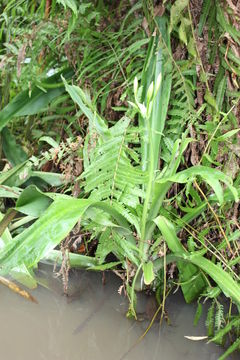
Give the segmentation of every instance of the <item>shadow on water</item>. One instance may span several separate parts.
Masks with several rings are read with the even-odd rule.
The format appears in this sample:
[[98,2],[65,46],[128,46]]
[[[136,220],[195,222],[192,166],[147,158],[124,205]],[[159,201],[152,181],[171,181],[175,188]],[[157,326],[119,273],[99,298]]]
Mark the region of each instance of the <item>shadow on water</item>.
[[[126,319],[127,301],[124,297],[119,295],[117,291],[121,283],[113,274],[107,274],[105,287],[102,285],[101,274],[88,272],[71,272],[69,288],[69,297],[63,296],[62,285],[60,280],[53,277],[52,268],[43,265],[37,275],[52,291],[40,286],[33,293],[39,303],[38,305],[30,303],[14,294],[4,287],[0,287],[0,316],[1,328],[0,332],[1,344],[1,359],[8,360],[116,360],[124,359],[135,360],[143,359],[154,360],[191,360],[196,359],[205,360],[215,360],[223,353],[222,349],[213,344],[207,344],[203,342],[195,342],[185,339],[184,335],[196,336],[205,334],[204,321],[196,328],[192,325],[196,306],[186,305],[180,295],[173,296],[167,303],[167,309],[171,322],[171,326],[164,324],[159,331],[158,323],[154,324],[144,339],[137,345],[133,346],[148,326],[148,321],[138,322]],[[148,299],[142,294],[139,298],[139,311],[144,312]],[[230,358],[236,360],[237,356]]]

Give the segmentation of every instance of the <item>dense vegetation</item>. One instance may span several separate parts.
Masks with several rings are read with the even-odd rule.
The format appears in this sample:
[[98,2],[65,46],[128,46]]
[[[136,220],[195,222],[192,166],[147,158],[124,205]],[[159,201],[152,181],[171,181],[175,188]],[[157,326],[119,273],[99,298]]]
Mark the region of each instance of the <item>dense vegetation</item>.
[[[64,286],[66,290],[69,267],[76,267],[102,271],[111,269],[122,278],[124,289],[129,299],[129,316],[136,316],[136,290],[154,290],[163,318],[165,298],[179,286],[187,303],[198,301],[195,324],[201,316],[202,305],[208,298],[207,335],[213,341],[228,346],[221,360],[240,347],[240,288],[239,279],[240,241],[239,206],[240,184],[239,161],[240,83],[240,14],[236,0],[207,0],[143,1],[2,0],[0,20],[0,95],[1,164],[0,183],[1,211],[0,234],[0,263],[1,283],[14,287],[7,275],[31,289],[37,285],[33,270],[41,260],[60,263]],[[15,285],[14,289],[27,297],[31,296]]]

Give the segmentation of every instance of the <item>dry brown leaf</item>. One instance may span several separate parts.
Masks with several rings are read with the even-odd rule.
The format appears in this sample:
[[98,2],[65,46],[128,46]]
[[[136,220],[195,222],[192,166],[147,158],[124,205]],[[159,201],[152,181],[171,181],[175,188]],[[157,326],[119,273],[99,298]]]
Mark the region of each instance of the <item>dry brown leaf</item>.
[[26,53],[27,43],[24,43],[19,51],[18,55],[17,64],[17,77],[20,77],[21,73],[22,63],[24,62]]
[[1,276],[0,277],[0,283],[6,286],[11,290],[16,293],[28,300],[35,303],[38,303],[38,301],[29,293],[25,290],[21,288],[13,282]]

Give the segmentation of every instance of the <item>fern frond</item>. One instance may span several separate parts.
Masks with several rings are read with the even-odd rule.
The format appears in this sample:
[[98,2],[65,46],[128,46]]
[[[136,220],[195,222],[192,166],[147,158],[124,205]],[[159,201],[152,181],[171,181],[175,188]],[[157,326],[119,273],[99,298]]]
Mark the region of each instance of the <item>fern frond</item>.
[[115,242],[111,241],[112,237],[111,233],[111,229],[112,228],[108,227],[104,230],[106,231],[103,230],[98,240],[98,246],[96,251],[95,256],[98,260],[99,264],[102,264],[105,260],[106,256],[110,253],[114,251],[114,243]]
[[90,150],[89,163],[88,162],[81,178],[85,180],[84,185],[86,192],[91,193],[91,197],[97,197],[98,200],[109,200],[111,204],[116,201],[131,207],[134,208],[139,204],[139,198],[144,198],[144,193],[141,186],[147,182],[147,174],[143,172],[138,164],[133,159],[138,160],[137,152],[133,149],[129,149],[129,143],[136,135],[131,131],[128,132],[128,128],[130,124],[130,119],[124,118],[117,122],[116,125],[109,129],[110,136],[103,139],[100,135],[97,141],[96,147]]
[[196,116],[194,113],[194,93],[195,89],[193,84],[189,76],[187,77],[184,70],[182,70],[180,64],[175,63],[175,67],[173,67],[173,75],[171,96],[169,102],[168,119],[166,122],[165,134],[164,141],[164,145],[162,149],[161,157],[165,162],[169,162],[174,142],[178,138],[180,133],[184,132],[189,123],[195,120]]
[[140,233],[140,229],[139,216],[132,214],[134,213],[122,205],[120,201],[119,202],[115,202],[114,201],[113,206],[127,221],[132,225],[133,225],[136,230],[139,235]]
[[238,316],[236,317],[234,317],[225,327],[218,331],[216,335],[209,341],[211,342],[215,342],[219,341],[220,338],[222,338],[232,330],[232,328],[236,328],[240,326],[240,317]]
[[225,322],[224,317],[224,308],[222,304],[218,303],[217,304],[215,318],[215,327],[216,331],[219,331],[221,328],[224,322]]
[[167,133],[173,133],[178,135],[188,123],[192,116],[194,108],[194,86],[190,79],[185,76],[183,69],[182,71],[179,65],[174,69],[173,78],[173,83],[170,101],[170,108],[168,112],[169,119],[167,123],[168,124]]
[[139,250],[135,244],[128,241],[125,237],[120,235],[116,230],[112,230],[112,234],[114,242],[118,252],[118,257],[123,258],[128,258],[133,265],[139,266]]
[[106,227],[101,233],[98,240],[98,246],[96,251],[96,255],[95,255],[101,265],[105,260],[106,256],[112,252],[120,261],[125,261],[123,260],[127,257],[133,264],[138,265],[138,257],[137,255],[138,249],[135,244],[131,243],[126,237],[119,233],[119,231],[115,229],[115,230],[111,227]]
[[213,300],[211,305],[208,310],[206,322],[205,324],[207,328],[208,336],[213,336],[214,332],[214,321],[215,305],[215,300]]

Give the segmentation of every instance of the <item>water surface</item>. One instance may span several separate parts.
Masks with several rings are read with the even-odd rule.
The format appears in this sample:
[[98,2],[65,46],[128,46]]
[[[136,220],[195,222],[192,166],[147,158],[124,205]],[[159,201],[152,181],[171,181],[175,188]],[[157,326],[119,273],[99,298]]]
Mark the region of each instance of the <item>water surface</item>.
[[[69,290],[70,295],[67,299],[63,294],[61,281],[53,277],[52,268],[43,266],[37,274],[51,287],[51,291],[41,286],[32,292],[39,303],[35,304],[29,302],[2,286],[0,288],[0,317],[1,359],[8,360],[116,360],[124,359],[135,360],[143,359],[154,360],[191,360],[195,359],[206,360],[216,360],[223,352],[221,348],[205,342],[195,342],[185,339],[184,335],[198,336],[205,335],[204,320],[196,329],[193,325],[193,321],[196,305],[186,305],[180,294],[174,295],[166,304],[167,311],[171,322],[171,326],[165,324],[159,329],[158,323],[155,323],[146,336],[139,344],[133,346],[148,326],[148,321],[138,322],[126,319],[127,300],[118,294],[118,289],[121,284],[120,280],[112,274],[108,273],[106,277],[106,285],[103,287],[101,273],[71,272]],[[138,304],[139,311],[145,311],[147,296],[141,295]],[[230,358],[228,359],[237,359],[237,355]]]

